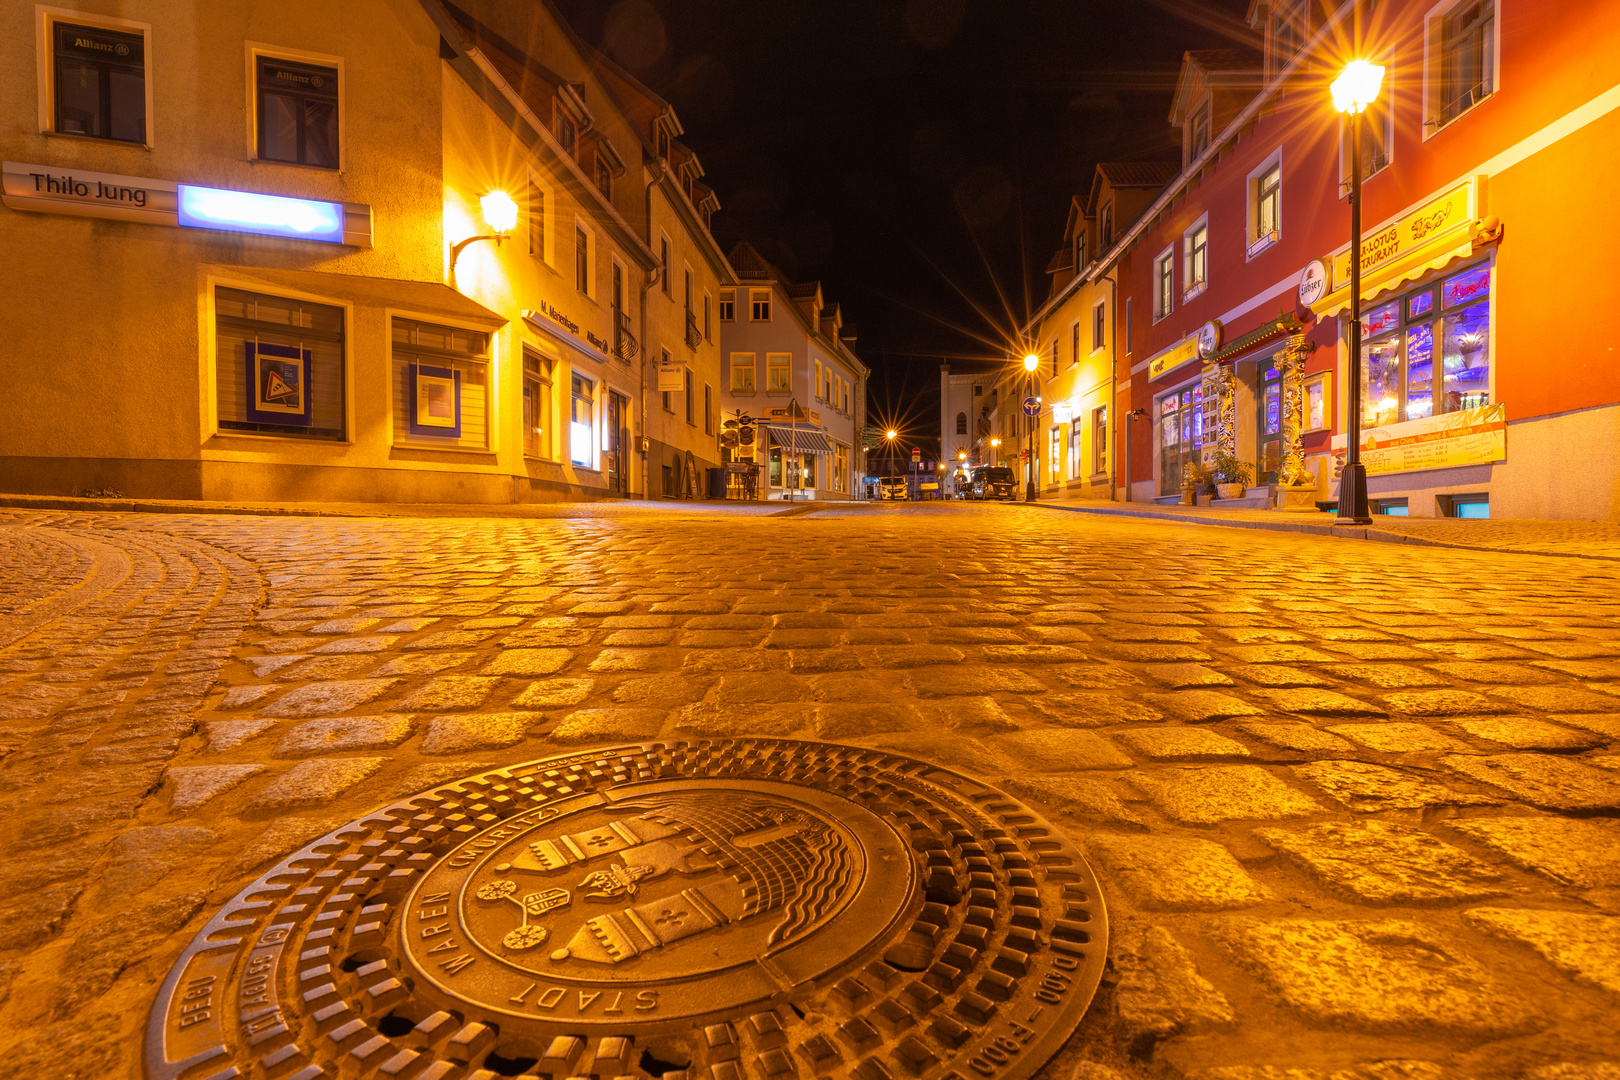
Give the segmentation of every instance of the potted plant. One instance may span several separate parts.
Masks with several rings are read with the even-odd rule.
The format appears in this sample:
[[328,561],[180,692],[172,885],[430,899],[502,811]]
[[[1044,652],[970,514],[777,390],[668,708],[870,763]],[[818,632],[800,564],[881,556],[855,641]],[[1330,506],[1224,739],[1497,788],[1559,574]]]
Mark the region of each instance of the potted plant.
[[1200,462],[1190,461],[1184,467],[1181,505],[1191,506],[1200,504],[1200,498],[1213,481],[1212,475]]
[[1214,477],[1219,498],[1224,500],[1241,498],[1245,494],[1246,486],[1252,479],[1252,466],[1229,453],[1217,453],[1214,459]]

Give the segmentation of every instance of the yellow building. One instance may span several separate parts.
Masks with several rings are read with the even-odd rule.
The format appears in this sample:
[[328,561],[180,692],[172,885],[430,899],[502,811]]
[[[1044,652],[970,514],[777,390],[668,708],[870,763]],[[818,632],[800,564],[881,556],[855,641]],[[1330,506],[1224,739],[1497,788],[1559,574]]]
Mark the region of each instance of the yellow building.
[[[651,367],[643,328],[661,267],[649,207],[665,177],[656,122],[625,104],[626,90],[542,0],[448,8],[436,4],[217,3],[204,8],[145,0],[79,0],[79,9],[10,6],[0,17],[4,182],[0,292],[12,327],[13,386],[0,421],[0,488],[54,495],[114,490],[130,496],[215,499],[505,502],[647,493]],[[702,249],[713,200],[681,192],[691,213],[662,218],[682,251]],[[692,348],[681,358],[698,388],[717,379],[717,351]],[[701,423],[669,444],[711,462]],[[698,258],[708,289],[728,274],[722,258]]]

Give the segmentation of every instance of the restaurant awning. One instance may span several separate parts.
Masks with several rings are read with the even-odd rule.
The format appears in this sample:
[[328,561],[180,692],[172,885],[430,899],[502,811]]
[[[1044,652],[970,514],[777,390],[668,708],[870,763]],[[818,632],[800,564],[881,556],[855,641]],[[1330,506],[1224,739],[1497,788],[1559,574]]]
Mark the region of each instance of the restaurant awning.
[[761,424],[776,445],[791,452],[831,455],[833,451],[832,443],[824,432],[807,426],[791,426],[787,424]]

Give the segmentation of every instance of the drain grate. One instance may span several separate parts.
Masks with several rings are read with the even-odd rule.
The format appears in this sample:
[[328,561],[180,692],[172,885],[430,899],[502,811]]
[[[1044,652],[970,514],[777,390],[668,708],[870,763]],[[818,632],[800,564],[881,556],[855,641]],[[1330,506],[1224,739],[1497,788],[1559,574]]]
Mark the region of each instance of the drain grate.
[[1102,977],[1107,922],[1094,877],[1078,851],[1049,822],[998,789],[921,761],[859,747],[783,740],[741,739],[635,744],[558,757],[482,773],[389,805],[312,843],[257,880],[210,920],[167,977],[149,1019],[146,1054],[148,1080],[395,1078],[399,1080],[493,1080],[497,1076],[723,1080],[1023,1079],[1045,1062],[1076,1027]]

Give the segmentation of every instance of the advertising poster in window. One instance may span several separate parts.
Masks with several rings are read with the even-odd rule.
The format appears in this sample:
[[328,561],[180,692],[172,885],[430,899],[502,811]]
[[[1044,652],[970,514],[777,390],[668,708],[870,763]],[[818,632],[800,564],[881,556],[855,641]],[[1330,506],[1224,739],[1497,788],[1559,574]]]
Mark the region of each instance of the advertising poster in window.
[[247,407],[247,419],[252,422],[307,427],[312,423],[312,404],[309,392],[309,371],[311,356],[310,350],[255,341],[245,343],[247,378],[251,393]]
[[[1498,403],[1369,429],[1363,432],[1361,459],[1369,476],[1458,467],[1498,462],[1506,460],[1506,429],[1505,404]],[[1342,467],[1347,450],[1347,437],[1341,433],[1333,438],[1332,447],[1338,465]]]
[[412,398],[411,405],[410,434],[425,435],[459,438],[461,425],[460,373],[448,368],[425,365],[410,365]]

